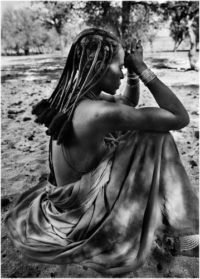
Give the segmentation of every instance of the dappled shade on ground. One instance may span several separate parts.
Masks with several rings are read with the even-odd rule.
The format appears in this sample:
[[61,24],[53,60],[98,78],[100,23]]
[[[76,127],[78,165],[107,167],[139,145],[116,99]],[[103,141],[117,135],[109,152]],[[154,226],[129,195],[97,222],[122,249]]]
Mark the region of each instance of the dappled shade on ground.
[[[32,106],[42,99],[50,95],[62,71],[65,61],[62,57],[44,57],[31,59],[23,66],[25,60],[14,57],[14,62],[10,61],[7,65],[2,68],[2,167],[1,175],[2,181],[2,221],[6,213],[20,192],[29,189],[38,183],[45,183],[48,175],[48,138],[45,133],[46,129],[42,126],[37,125],[34,121],[34,116],[31,114]],[[186,107],[190,116],[190,122],[189,126],[179,131],[174,131],[173,134],[178,146],[182,159],[190,178],[195,191],[198,192],[198,153],[199,147],[198,114],[198,73],[194,71],[185,72],[188,67],[187,53],[183,52],[171,53],[150,53],[146,58],[147,63],[164,82],[171,87]],[[2,229],[2,277],[56,277],[57,266],[42,265],[34,263],[26,262],[21,257],[19,252],[12,245],[6,234],[5,228],[3,224]],[[162,253],[155,250],[154,257],[146,262],[145,266],[130,276],[134,277],[198,277],[198,259],[183,257],[172,258],[173,260],[162,257]],[[100,277],[97,274],[89,269],[83,269],[82,267],[70,266],[65,277]],[[147,89],[141,83],[141,96],[139,106],[156,104]],[[167,67],[158,68],[161,63]]]

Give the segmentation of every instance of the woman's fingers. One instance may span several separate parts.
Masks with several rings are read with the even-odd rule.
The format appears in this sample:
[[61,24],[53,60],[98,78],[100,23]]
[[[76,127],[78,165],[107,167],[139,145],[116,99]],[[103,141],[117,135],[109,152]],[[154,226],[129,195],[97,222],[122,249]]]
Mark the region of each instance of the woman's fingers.
[[137,41],[134,37],[129,44],[129,46],[127,43],[127,46],[125,50],[125,54],[124,65],[127,69],[132,71],[137,72],[138,69],[143,62],[143,50],[141,42],[141,40],[139,40]]
[[129,43],[126,47],[125,51],[128,53],[134,54],[136,49],[142,48],[141,41],[142,40],[138,40],[138,42],[136,38],[133,38],[131,42],[132,43]]
[[131,52],[131,53],[135,53],[134,52],[136,48],[137,40],[134,38],[133,37],[131,44],[131,50],[130,48]]
[[136,43],[136,48],[142,48],[141,40],[138,40],[137,45]]
[[130,52],[130,53],[134,54],[135,50],[142,48],[141,40],[138,40],[138,41],[134,38],[131,43]]

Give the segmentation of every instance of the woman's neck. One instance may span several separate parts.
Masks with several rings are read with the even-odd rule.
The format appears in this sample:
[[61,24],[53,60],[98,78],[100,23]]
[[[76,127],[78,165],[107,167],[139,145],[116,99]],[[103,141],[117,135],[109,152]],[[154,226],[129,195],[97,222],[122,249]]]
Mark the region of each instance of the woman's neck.
[[97,90],[93,89],[91,90],[86,94],[88,98],[93,99],[94,100],[99,99],[99,95],[101,94],[101,91],[97,89],[95,89]]

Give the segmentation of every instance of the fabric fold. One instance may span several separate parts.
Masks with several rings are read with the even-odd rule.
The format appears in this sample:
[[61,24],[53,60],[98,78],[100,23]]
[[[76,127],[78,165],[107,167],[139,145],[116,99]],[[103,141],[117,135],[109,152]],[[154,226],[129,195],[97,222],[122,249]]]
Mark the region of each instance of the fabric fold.
[[[155,239],[161,231],[166,231],[170,234],[179,235],[190,233],[194,234],[198,232],[198,199],[192,188],[179,156],[177,148],[170,133],[147,133],[134,131],[126,133],[101,161],[95,170],[83,175],[79,181],[62,187],[58,187],[48,184],[46,188],[36,189],[26,192],[7,216],[6,223],[10,236],[14,243],[27,257],[41,262],[59,264],[79,263],[92,268],[99,272],[110,274],[121,274],[129,272],[139,267],[150,253]],[[168,222],[163,223],[164,217]]]

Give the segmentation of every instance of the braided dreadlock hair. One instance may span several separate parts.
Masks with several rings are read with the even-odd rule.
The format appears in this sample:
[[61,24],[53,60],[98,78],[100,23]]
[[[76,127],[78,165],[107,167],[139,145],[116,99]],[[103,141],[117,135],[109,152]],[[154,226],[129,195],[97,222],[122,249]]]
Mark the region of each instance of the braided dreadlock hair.
[[[48,129],[46,133],[59,143],[60,145],[64,140],[66,144],[66,134],[68,133],[71,126],[73,113],[78,102],[84,97],[89,96],[91,91],[98,83],[102,79],[118,48],[120,43],[116,37],[110,33],[101,29],[95,28],[89,28],[80,33],[76,38],[70,49],[64,69],[59,81],[55,89],[49,99],[45,99],[41,101],[33,107],[32,113],[37,116],[36,122],[45,125]],[[92,76],[91,73],[95,73]]]

